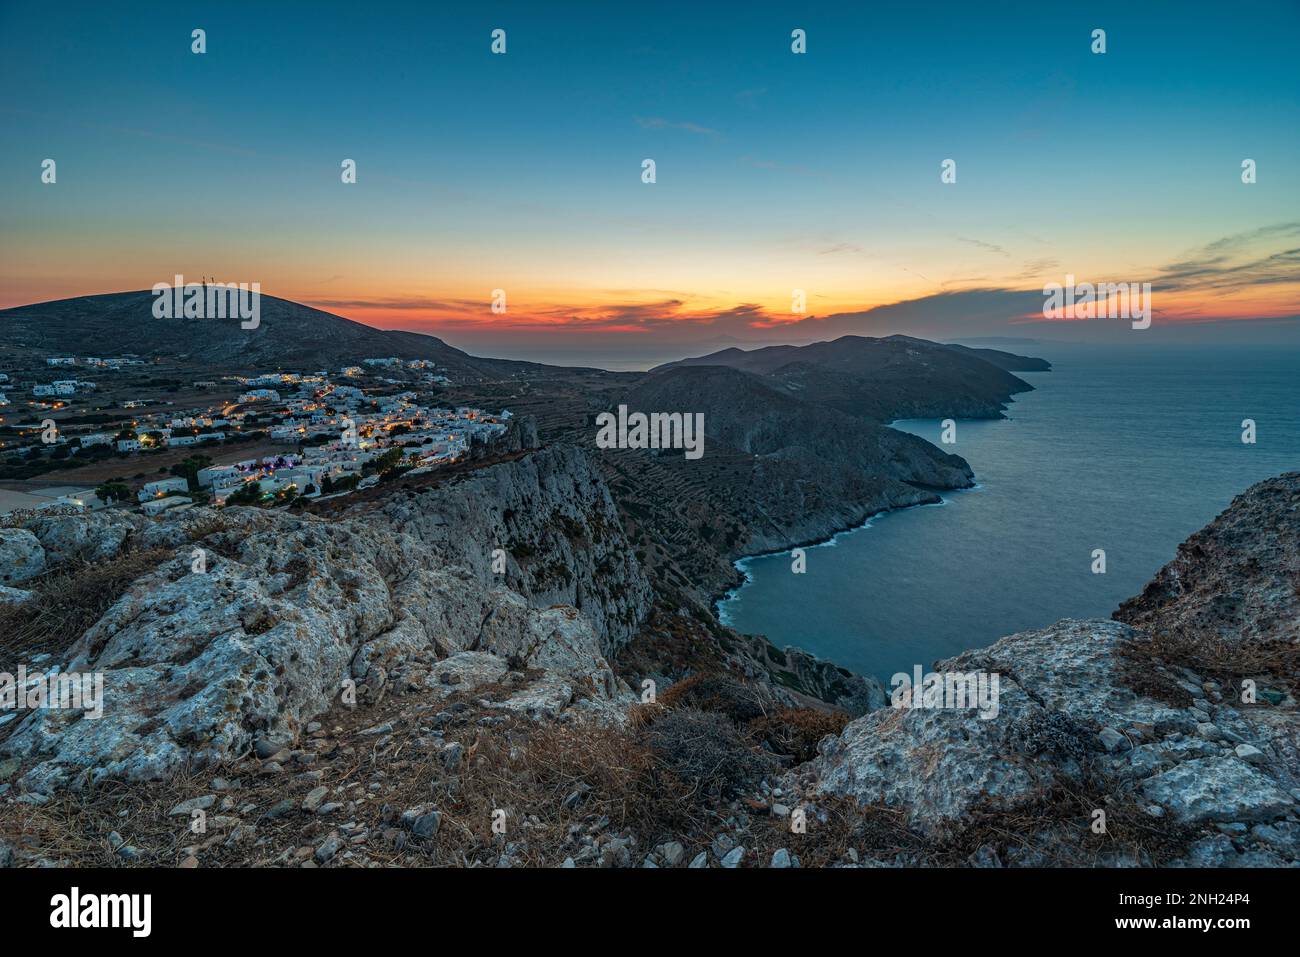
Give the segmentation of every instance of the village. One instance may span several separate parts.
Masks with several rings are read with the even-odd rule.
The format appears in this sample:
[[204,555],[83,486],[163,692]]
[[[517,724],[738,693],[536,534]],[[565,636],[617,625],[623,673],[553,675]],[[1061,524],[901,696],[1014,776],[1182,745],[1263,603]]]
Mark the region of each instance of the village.
[[[430,360],[371,357],[333,372],[251,372],[181,382],[159,378],[143,359],[60,356],[44,359],[44,368],[0,374],[0,477],[7,480],[0,489],[0,514],[16,510],[131,508],[152,515],[196,505],[280,505],[299,499],[345,495],[404,473],[418,474],[464,460],[474,446],[488,444],[508,429],[511,412],[439,406],[427,393],[451,383]],[[132,372],[135,378],[113,379],[111,374]],[[70,480],[54,485],[62,473]]]

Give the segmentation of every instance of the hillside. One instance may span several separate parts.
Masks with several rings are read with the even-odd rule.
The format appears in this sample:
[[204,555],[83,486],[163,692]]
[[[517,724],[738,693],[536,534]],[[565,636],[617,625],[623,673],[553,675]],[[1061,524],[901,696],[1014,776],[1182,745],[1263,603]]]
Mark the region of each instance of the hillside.
[[147,290],[47,301],[0,311],[0,338],[8,348],[74,355],[173,357],[224,368],[333,368],[373,356],[433,360],[453,378],[479,380],[502,378],[517,372],[542,368],[530,363],[475,358],[435,337],[410,332],[381,330],[309,306],[262,294],[258,328],[244,330],[237,319],[157,319],[153,314],[154,295]]
[[905,336],[881,338],[846,336],[830,341],[801,346],[774,346],[748,351],[732,348],[708,355],[666,364],[653,371],[692,366],[726,366],[758,375],[792,395],[819,402],[853,415],[880,421],[914,417],[1000,418],[1013,395],[1032,390],[1032,386],[1007,370],[1043,371],[1051,367],[1046,361],[1002,352],[941,344]]
[[973,474],[965,461],[917,437],[793,396],[767,378],[720,366],[687,366],[651,373],[612,400],[628,404],[629,409],[703,412],[706,439],[703,458],[692,462],[676,451],[609,450],[600,454],[633,540],[641,544],[652,567],[660,550],[680,569],[686,589],[706,599],[735,584],[739,575],[731,564],[738,557],[822,540],[882,510],[939,501],[937,490],[969,487]]

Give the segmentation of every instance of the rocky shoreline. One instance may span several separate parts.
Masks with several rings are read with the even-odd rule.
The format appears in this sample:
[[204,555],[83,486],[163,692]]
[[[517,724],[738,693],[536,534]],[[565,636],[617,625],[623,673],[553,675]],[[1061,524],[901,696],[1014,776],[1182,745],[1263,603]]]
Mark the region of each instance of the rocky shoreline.
[[[924,500],[902,505],[882,507],[870,512],[860,521],[835,530],[820,537],[794,542],[787,546],[739,555],[732,562],[738,576],[735,583],[720,591],[715,591],[710,597],[710,607],[721,623],[720,604],[737,596],[738,591],[751,582],[748,575],[739,567],[741,563],[753,559],[786,554],[796,549],[814,548],[834,542],[839,536],[869,528],[872,520],[888,513],[922,507],[929,507],[945,504],[938,490],[917,489],[928,494]],[[977,487],[977,483],[973,481],[966,488],[946,489],[942,491],[962,491]]]

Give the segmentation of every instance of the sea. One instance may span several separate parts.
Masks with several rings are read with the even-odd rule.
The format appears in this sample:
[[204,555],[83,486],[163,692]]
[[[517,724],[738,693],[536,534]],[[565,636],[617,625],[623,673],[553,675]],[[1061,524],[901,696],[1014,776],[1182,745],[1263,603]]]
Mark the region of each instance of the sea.
[[1014,398],[1005,420],[957,420],[954,444],[942,445],[939,420],[907,420],[891,423],[964,457],[975,471],[976,489],[942,493],[943,504],[887,512],[805,551],[806,570],[798,574],[789,552],[738,561],[747,581],[718,604],[721,619],[742,632],[766,635],[778,647],[795,645],[858,673],[888,678],[1019,631],[1045,627],[1064,617],[1109,617],[1123,599],[1136,595],[1185,538],[1208,522],[1255,481],[1300,468],[1300,348],[1217,347],[1143,349],[1045,344],[1024,350],[1054,363],[1051,372],[1016,373],[1035,388]]

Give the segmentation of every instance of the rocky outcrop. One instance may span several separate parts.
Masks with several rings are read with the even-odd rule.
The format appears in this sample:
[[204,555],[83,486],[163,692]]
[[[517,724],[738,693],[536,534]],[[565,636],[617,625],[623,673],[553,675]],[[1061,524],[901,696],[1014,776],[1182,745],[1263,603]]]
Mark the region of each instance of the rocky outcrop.
[[41,515],[27,522],[25,527],[38,538],[51,564],[58,564],[73,561],[91,562],[104,560],[120,553],[130,537],[149,525],[144,516],[117,510],[69,515]]
[[[520,670],[531,676],[504,707],[528,716],[556,716],[571,705],[617,721],[614,700],[628,691],[615,680],[590,619],[573,607],[537,608],[505,586],[483,581],[469,569],[432,560],[422,541],[380,523],[322,519],[236,507],[216,515],[201,509],[147,523],[136,533],[142,545],[175,547],[176,555],[133,583],[116,603],[70,647],[60,671],[104,675],[103,715],[92,719],[78,710],[27,711],[3,746],[4,753],[21,761],[23,787],[37,794],[111,777],[140,780],[170,777],[182,766],[211,764],[244,755],[259,740],[293,741],[308,721],[346,693],[361,703],[377,701],[390,687],[420,687],[433,698]],[[117,535],[69,534],[56,536],[109,558]]]
[[1138,596],[1123,603],[1113,617],[1153,633],[1181,632],[1209,639],[1258,644],[1278,640],[1300,644],[1300,472],[1292,472],[1261,482],[1236,498],[1227,510],[1179,546],[1175,558],[1161,570]]
[[0,584],[11,586],[41,574],[45,567],[46,555],[40,541],[31,531],[21,528],[0,528]]
[[811,702],[815,706],[827,704],[854,718],[886,706],[886,694],[879,680],[873,676],[858,675],[796,647],[788,646],[781,651],[761,638],[750,638],[747,656],[759,666],[756,674],[762,675],[771,686],[776,697],[792,707],[806,707]]
[[568,446],[535,452],[517,460],[483,468],[445,484],[387,500],[377,512],[393,529],[416,538],[428,550],[426,559],[466,569],[479,583],[506,587],[525,597],[532,606],[570,605],[585,613],[595,628],[605,654],[611,655],[631,638],[651,608],[652,589],[625,538],[616,509],[604,482],[584,451]]

